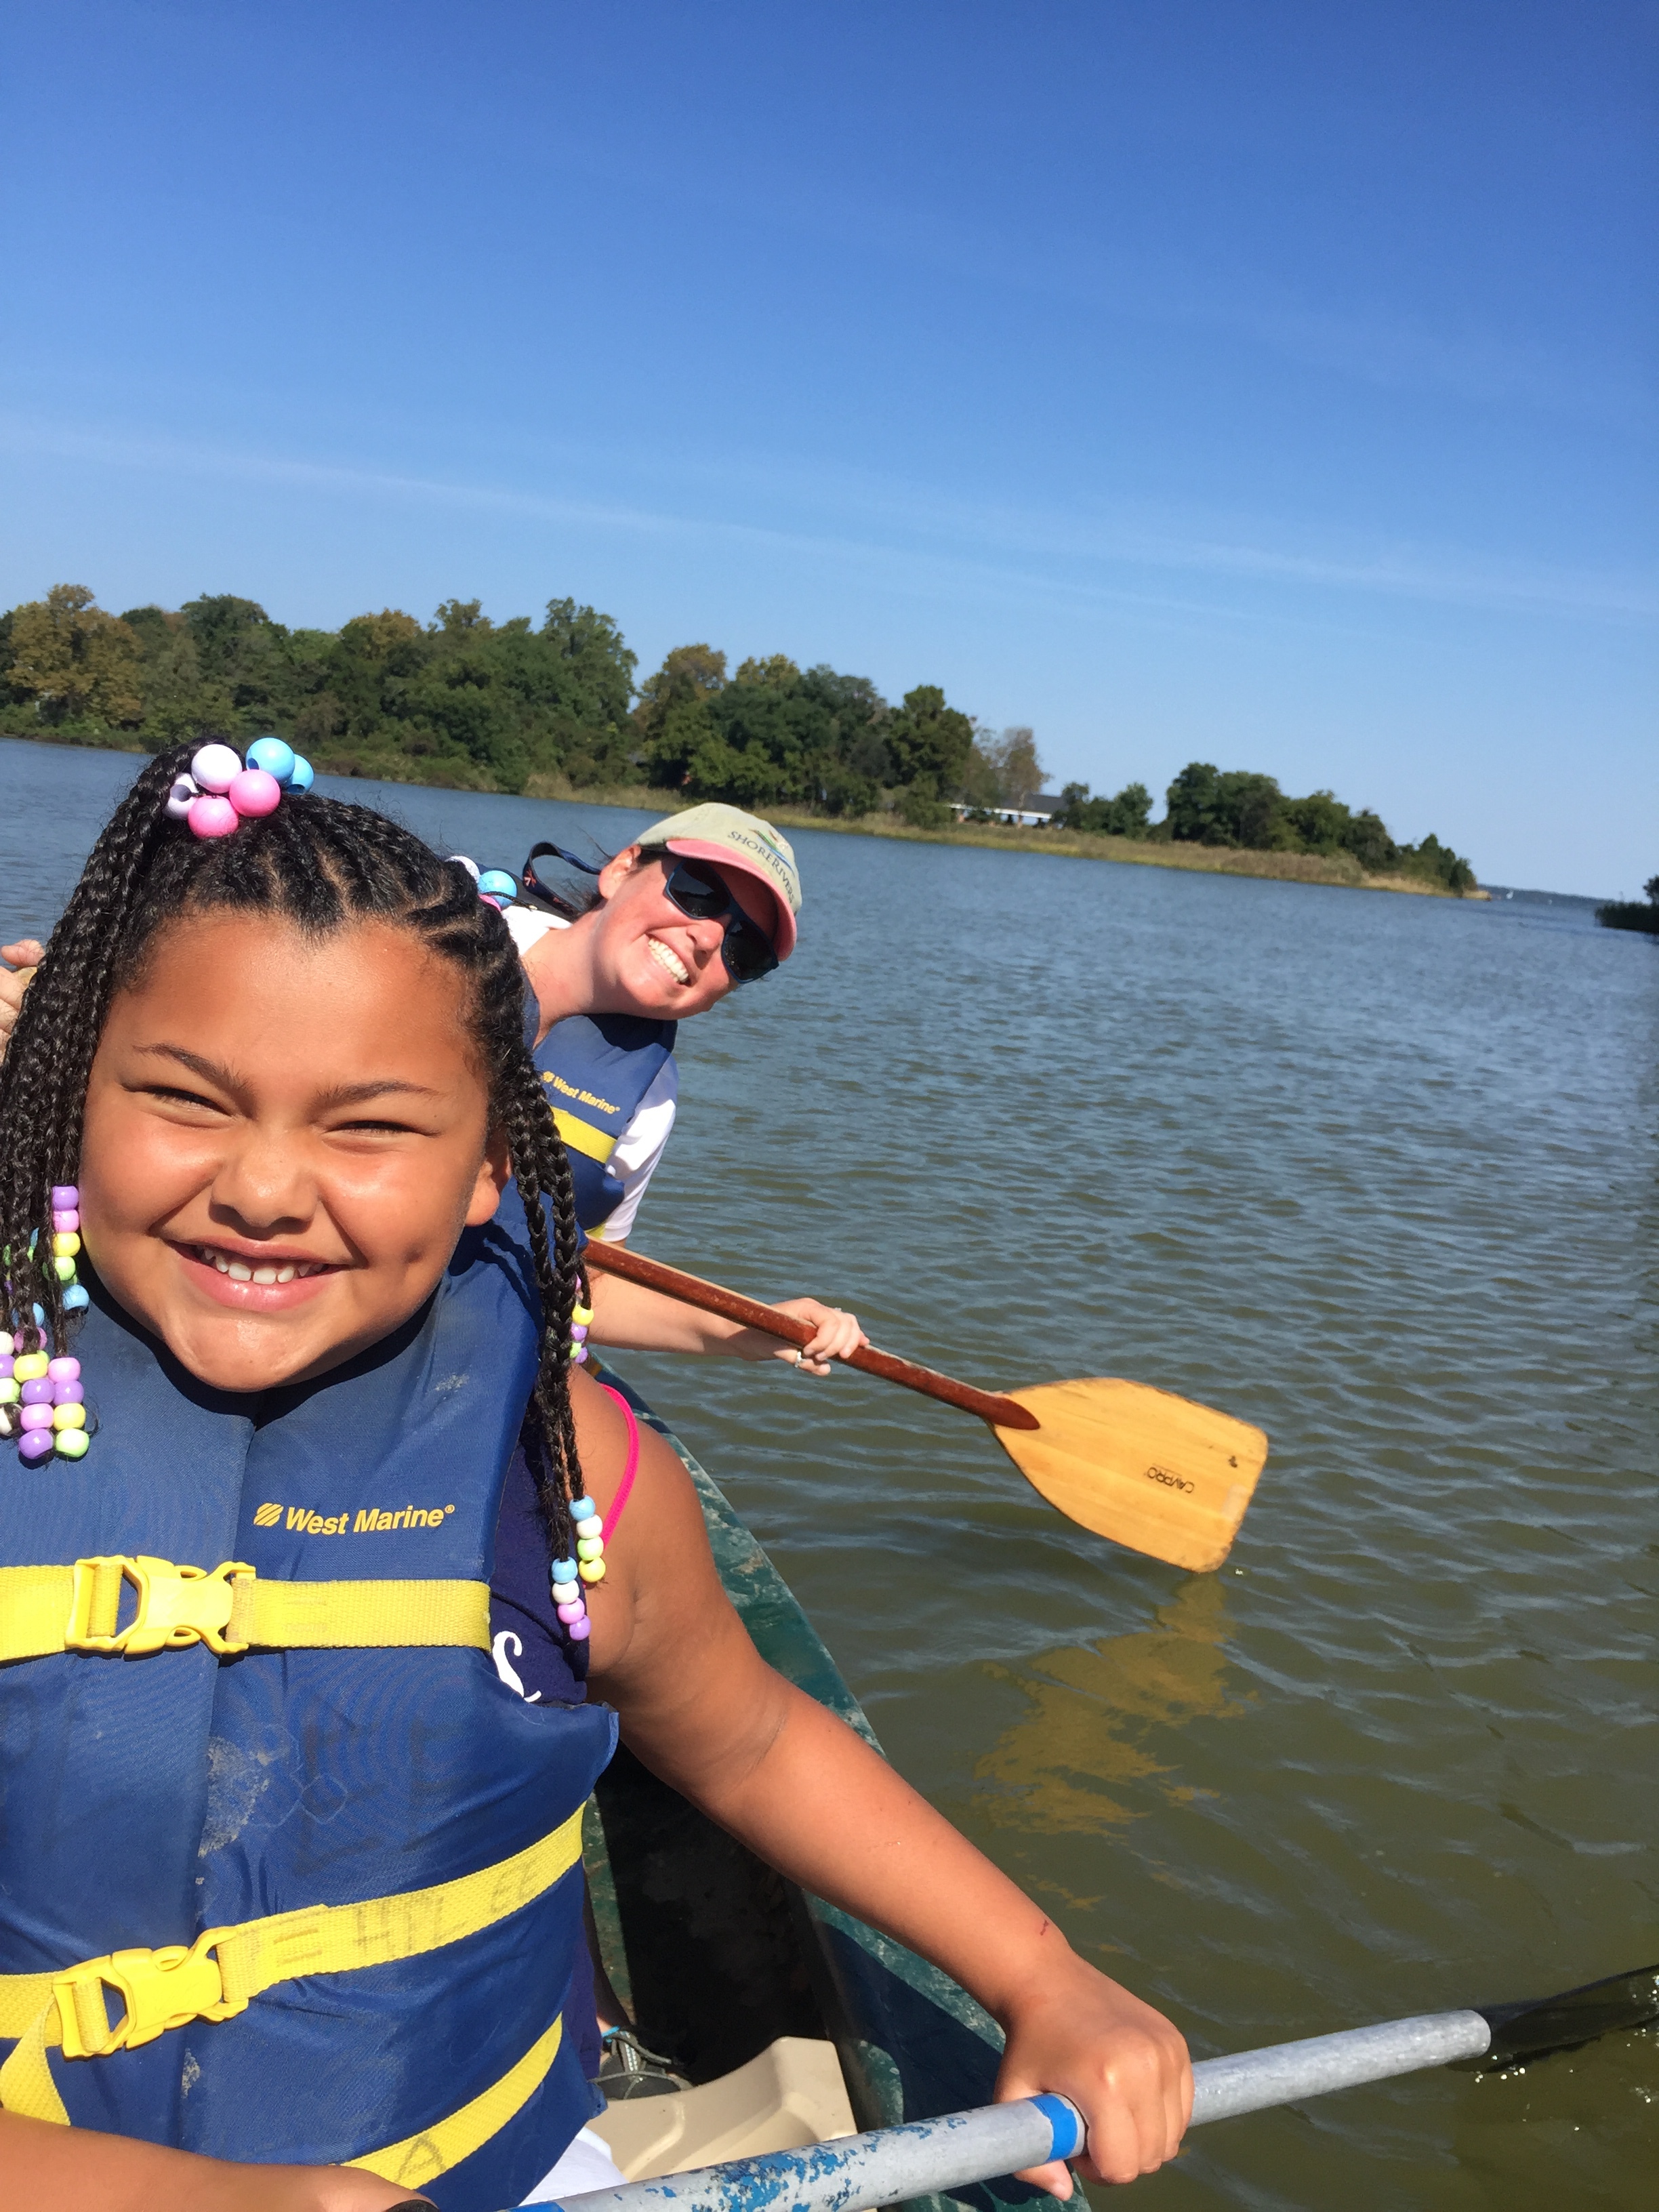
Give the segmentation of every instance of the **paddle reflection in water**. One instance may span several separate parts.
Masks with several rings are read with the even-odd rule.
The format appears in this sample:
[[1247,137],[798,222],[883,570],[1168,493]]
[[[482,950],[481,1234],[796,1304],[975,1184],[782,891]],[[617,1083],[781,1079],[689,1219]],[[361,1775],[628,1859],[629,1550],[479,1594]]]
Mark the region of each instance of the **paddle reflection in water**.
[[987,1674],[1017,1687],[1030,1703],[1028,1715],[1005,1731],[975,1767],[975,1808],[981,1818],[999,1827],[1051,1836],[1068,1831],[1090,1835],[1141,1816],[1142,1809],[1121,1794],[1125,1785],[1155,1782],[1168,1802],[1184,1804],[1216,1793],[1189,1775],[1189,1756],[1164,1738],[1200,1716],[1223,1720],[1243,1712],[1243,1686],[1224,1649],[1231,1632],[1224,1585],[1213,1578],[1193,1579],[1157,1615],[1158,1627],[1056,1650],[1016,1668],[988,1662]]

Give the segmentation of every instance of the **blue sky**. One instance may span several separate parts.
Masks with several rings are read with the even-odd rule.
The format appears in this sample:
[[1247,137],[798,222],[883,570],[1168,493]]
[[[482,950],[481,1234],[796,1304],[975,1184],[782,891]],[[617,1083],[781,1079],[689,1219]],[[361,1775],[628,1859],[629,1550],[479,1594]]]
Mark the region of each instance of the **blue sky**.
[[232,589],[293,624],[477,594],[500,617],[570,593],[616,615],[646,670],[691,639],[870,674],[890,697],[927,681],[992,726],[1030,721],[1054,778],[1162,787],[1194,757],[1375,805],[1401,838],[1437,830],[1492,881],[1629,895],[1659,864],[1654,384],[1659,15],[1622,1],[1094,0],[1094,4],[568,4],[563,0],[10,5],[0,149],[9,246],[0,342],[0,604],[83,581],[111,608]]

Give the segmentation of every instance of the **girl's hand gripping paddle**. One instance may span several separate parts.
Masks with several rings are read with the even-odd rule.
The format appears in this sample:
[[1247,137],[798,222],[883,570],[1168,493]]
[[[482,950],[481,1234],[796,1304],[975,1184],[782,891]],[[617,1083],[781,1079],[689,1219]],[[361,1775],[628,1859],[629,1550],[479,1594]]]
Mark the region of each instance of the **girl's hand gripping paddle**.
[[[1072,1520],[1126,1547],[1190,1571],[1212,1571],[1224,1559],[1253,1492],[1268,1449],[1264,1432],[1229,1415],[1142,1384],[1108,1378],[1060,1382],[998,1396],[869,1346],[852,1352],[847,1364],[962,1408],[984,1419],[1021,1473],[1046,1499]],[[811,1324],[618,1246],[590,1240],[582,1255],[588,1265],[788,1342],[805,1346],[815,1333]]]

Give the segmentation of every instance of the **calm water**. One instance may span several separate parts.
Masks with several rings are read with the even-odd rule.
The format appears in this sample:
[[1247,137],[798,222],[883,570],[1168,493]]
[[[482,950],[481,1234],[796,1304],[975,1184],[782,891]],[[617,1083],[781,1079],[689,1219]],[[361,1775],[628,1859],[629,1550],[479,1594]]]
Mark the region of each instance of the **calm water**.
[[[683,1124],[641,1217],[639,1248],[768,1296],[809,1290],[857,1308],[880,1342],[991,1386],[1104,1372],[1140,1378],[1230,1409],[1269,1431],[1273,1452],[1231,1559],[1218,1576],[1187,1577],[1072,1529],[1030,1492],[978,1423],[845,1371],[817,1384],[775,1366],[632,1358],[627,1367],[718,1475],[807,1605],[898,1765],[1054,1911],[1084,1951],[1172,2013],[1201,2054],[1463,2002],[1542,1994],[1655,1959],[1659,1421],[1659,945],[1590,927],[1585,908],[1461,904],[816,834],[799,840],[808,896],[800,951],[784,971],[683,1031]],[[1439,2074],[1211,2129],[1134,2199],[1166,2211],[1560,2212],[1659,2204],[1659,2043],[1619,2036],[1506,2079]],[[131,760],[1,744],[0,927],[49,925]],[[515,868],[536,836],[622,841],[644,817],[599,810],[354,784],[446,848]]]

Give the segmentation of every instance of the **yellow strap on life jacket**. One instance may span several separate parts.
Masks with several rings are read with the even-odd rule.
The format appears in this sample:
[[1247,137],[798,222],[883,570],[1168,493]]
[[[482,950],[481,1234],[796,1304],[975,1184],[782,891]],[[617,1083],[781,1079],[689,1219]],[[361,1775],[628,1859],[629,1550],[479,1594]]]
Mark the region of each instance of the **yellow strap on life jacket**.
[[556,1130],[567,1148],[580,1152],[603,1164],[608,1164],[619,1138],[578,1118],[563,1109],[555,1108],[553,1116]]
[[[489,1589],[483,1583],[457,1580],[281,1581],[258,1577],[252,1565],[230,1560],[209,1571],[143,1555],[83,1558],[70,1565],[0,1568],[0,1662],[76,1651],[141,1656],[200,1642],[222,1656],[250,1649],[357,1648],[459,1645],[489,1650]],[[124,1588],[134,1593],[135,1615],[124,1629],[117,1626]]]
[[437,2178],[474,2152],[516,2115],[546,2076],[561,2045],[562,2022],[561,2015],[509,2071],[480,2095],[420,2134],[345,2163],[374,2172],[382,2179],[414,2190]]
[[[581,1808],[556,1829],[506,1861],[426,1888],[340,1906],[317,1905],[204,1932],[190,1946],[125,1950],[53,1972],[0,1977],[0,2036],[19,2039],[0,2070],[0,2109],[67,2125],[68,2116],[46,2059],[46,2049],[61,2046],[67,2058],[94,2058],[145,2043],[194,2020],[226,2021],[276,1984],[299,1976],[347,1972],[411,1958],[480,1932],[532,1901],[568,1872],[581,1856]],[[383,2172],[377,2160],[418,2150],[481,2126],[470,2151],[513,2115],[550,2067],[559,2043],[557,2021],[500,2083],[430,2131],[357,2161]],[[118,1992],[125,2009],[113,2026],[108,2019],[106,1990]],[[444,2159],[449,2165],[468,2152],[453,2150]]]

